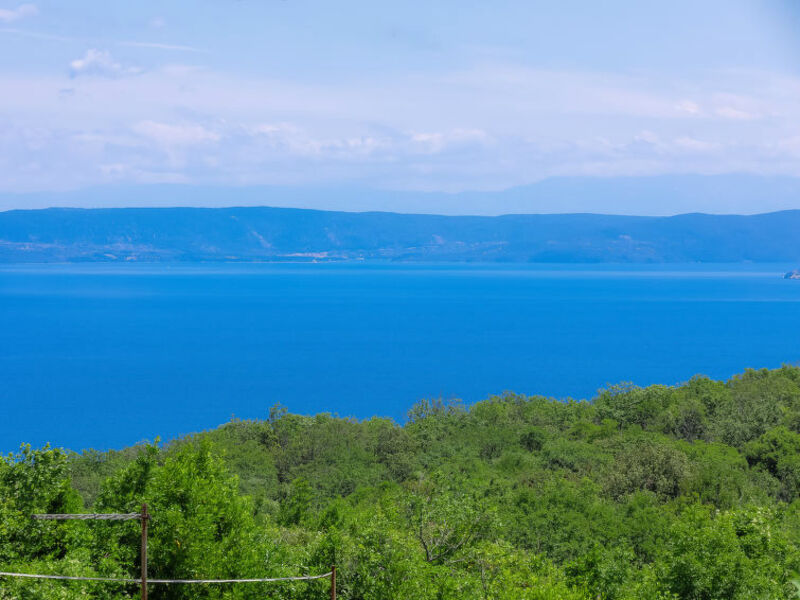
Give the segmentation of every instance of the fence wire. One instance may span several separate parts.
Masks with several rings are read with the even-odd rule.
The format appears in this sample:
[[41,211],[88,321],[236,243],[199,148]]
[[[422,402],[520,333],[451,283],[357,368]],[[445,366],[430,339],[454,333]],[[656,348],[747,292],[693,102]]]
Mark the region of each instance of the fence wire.
[[142,515],[139,513],[124,513],[120,514],[114,513],[97,513],[93,514],[34,514],[31,518],[38,520],[112,520],[110,521],[141,519]]
[[[302,581],[322,579],[330,577],[332,582],[332,598],[335,598],[335,576],[333,570],[324,574],[287,577],[259,578],[229,579],[146,579],[147,584],[215,584],[238,583],[262,583],[290,581]],[[144,504],[142,513],[98,513],[76,514],[34,514],[31,518],[39,520],[92,520],[121,521],[138,519],[142,520],[143,534],[143,548],[146,548],[146,521],[149,517]],[[7,572],[0,572],[0,577],[12,577],[34,579],[96,582],[134,584],[143,585],[143,580],[146,575],[139,579],[123,578],[89,577],[78,576],[35,574]],[[146,590],[144,586],[143,596]]]
[[[207,584],[240,583],[274,582],[312,580],[327,578],[332,577],[332,570],[325,574],[289,577],[263,578],[235,579],[148,579],[146,583],[172,584],[170,583],[185,584]],[[56,575],[30,574],[24,573],[0,572],[0,576],[26,578],[58,580],[130,583],[141,584],[141,579],[90,577]]]

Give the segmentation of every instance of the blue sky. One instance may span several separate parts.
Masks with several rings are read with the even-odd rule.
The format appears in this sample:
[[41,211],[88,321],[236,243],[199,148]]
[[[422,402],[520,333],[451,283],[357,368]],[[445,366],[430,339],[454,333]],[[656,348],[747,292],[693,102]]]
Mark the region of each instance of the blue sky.
[[223,0],[110,2],[63,0],[25,2],[0,0],[0,192],[66,190],[107,184],[178,183],[209,185],[355,186],[378,189],[439,191],[498,190],[555,176],[749,173],[800,176],[800,18],[792,2],[725,0],[653,2],[612,1],[506,2],[439,1],[435,2],[316,2],[296,0]]

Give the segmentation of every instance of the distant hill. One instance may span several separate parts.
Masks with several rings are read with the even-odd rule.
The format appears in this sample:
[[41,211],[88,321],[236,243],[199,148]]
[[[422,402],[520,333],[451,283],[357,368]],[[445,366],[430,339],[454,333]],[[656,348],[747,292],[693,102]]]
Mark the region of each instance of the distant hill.
[[249,207],[245,208],[159,208],[19,210],[0,213],[0,262],[107,261],[285,261],[382,259],[400,261],[605,262],[739,262],[800,261],[800,210],[748,216],[691,214],[668,217],[647,217],[580,214],[548,215],[511,215],[494,217],[332,212],[283,208]]
[[579,213],[666,216],[692,212],[715,214],[749,214],[800,209],[800,177],[729,174],[717,175],[668,175],[629,177],[553,177],[530,184],[496,191],[468,191],[456,193],[370,189],[352,186],[227,186],[172,184],[107,185],[74,190],[21,193],[0,193],[0,209],[66,207],[103,208],[126,207],[176,207],[265,206],[327,210],[397,212],[419,214],[496,216],[507,214],[554,214]]

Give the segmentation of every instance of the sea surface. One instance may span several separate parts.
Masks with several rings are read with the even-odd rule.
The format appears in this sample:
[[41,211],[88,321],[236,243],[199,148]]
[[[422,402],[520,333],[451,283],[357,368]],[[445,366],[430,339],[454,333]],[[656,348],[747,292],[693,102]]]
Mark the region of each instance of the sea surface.
[[269,264],[95,264],[75,265],[0,265],[0,451],[13,451],[23,442],[73,448],[115,448],[158,436],[165,440],[221,424],[232,418],[264,418],[277,402],[298,413],[330,412],[364,419],[378,414],[402,421],[408,409],[422,397],[460,398],[470,403],[507,390],[565,398],[590,398],[607,385],[619,382],[678,384],[698,373],[725,379],[748,368],[774,367],[800,362],[800,282],[781,279],[784,272],[799,265],[533,265]]

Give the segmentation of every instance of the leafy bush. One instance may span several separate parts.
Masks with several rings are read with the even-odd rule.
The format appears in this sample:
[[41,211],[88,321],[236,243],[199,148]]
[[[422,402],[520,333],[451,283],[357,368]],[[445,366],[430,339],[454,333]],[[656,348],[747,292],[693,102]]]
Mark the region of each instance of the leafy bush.
[[[618,385],[602,392],[593,402],[553,400],[507,393],[467,407],[458,402],[422,401],[413,407],[404,426],[383,418],[358,421],[329,415],[299,416],[275,405],[265,420],[238,421],[161,446],[147,444],[110,452],[67,453],[58,449],[26,447],[0,460],[0,571],[136,578],[139,572],[139,522],[43,522],[30,519],[31,512],[135,512],[146,501],[152,514],[149,569],[152,577],[209,578],[284,576],[324,572],[337,563],[340,599],[483,600],[796,599],[800,554],[800,368],[786,367],[773,371],[749,371],[724,383],[699,376],[678,387]],[[326,581],[216,586],[153,585],[151,600],[282,598],[311,600],[327,597]],[[137,599],[136,585],[0,579],[0,600]]]

